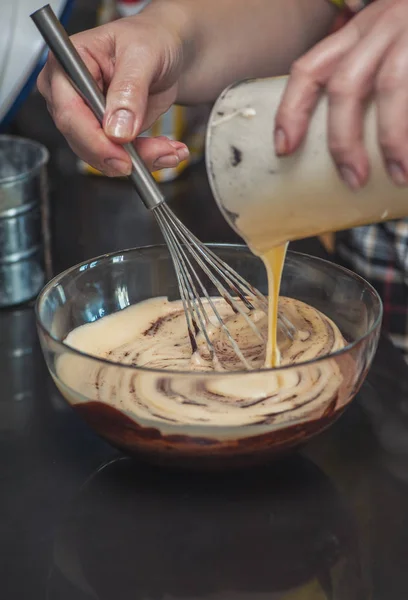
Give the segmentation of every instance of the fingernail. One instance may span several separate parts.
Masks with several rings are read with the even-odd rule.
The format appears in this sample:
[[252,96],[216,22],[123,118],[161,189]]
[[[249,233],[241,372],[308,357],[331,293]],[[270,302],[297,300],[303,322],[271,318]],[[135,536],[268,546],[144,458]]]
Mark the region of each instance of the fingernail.
[[107,134],[113,137],[120,139],[132,138],[134,134],[134,124],[135,120],[132,112],[126,109],[119,109],[112,114],[107,123],[106,130]]
[[287,137],[285,133],[282,128],[278,127],[275,131],[274,136],[275,151],[278,156],[284,155],[287,154],[288,150],[288,144]]
[[395,161],[387,161],[387,169],[390,176],[394,183],[398,186],[403,186],[407,185],[407,177],[405,172],[402,166],[399,162]]
[[360,182],[358,177],[354,169],[346,165],[341,165],[338,169],[341,178],[351,190],[355,191],[360,188]]
[[188,158],[190,154],[189,150],[187,146],[181,142],[172,140],[169,140],[169,144],[175,149],[179,158],[180,162],[187,159]]
[[181,162],[185,160],[189,157],[189,151],[187,147],[182,147],[177,150],[177,155],[179,159],[180,163]]
[[172,168],[177,167],[180,161],[179,158],[177,154],[168,154],[157,159],[153,164],[153,170],[165,168]]
[[113,171],[120,175],[130,175],[131,171],[131,165],[128,163],[119,159],[111,158],[105,160],[105,164],[109,171]]

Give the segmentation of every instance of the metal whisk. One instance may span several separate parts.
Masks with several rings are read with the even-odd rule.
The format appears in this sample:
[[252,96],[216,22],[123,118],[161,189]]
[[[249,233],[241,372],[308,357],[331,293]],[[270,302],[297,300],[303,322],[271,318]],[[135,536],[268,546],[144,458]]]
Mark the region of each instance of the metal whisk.
[[[210,319],[204,303],[208,305],[238,358],[247,370],[251,367],[223,320],[197,270],[201,270],[218,291],[219,295],[228,303],[234,313],[241,315],[257,337],[262,340],[263,336],[250,318],[251,312],[257,309],[267,312],[266,298],[194,236],[172,212],[154,179],[131,143],[123,145],[129,154],[132,162],[132,171],[130,178],[143,202],[156,218],[169,249],[175,269],[193,351],[197,349],[196,337],[200,332],[205,341],[211,358],[215,359],[215,350],[209,334]],[[91,108],[98,119],[102,123],[105,110],[105,98],[50,6],[47,5],[30,15],[44,39],[76,89]],[[284,328],[287,336],[292,337],[292,325],[281,320],[279,325]]]
[[241,315],[258,338],[264,342],[263,336],[249,316],[251,312],[257,308],[267,312],[267,300],[253,287],[226,263],[194,236],[174,214],[167,204],[163,203],[154,209],[154,213],[170,251],[175,269],[191,342],[193,352],[197,349],[196,338],[197,334],[201,331],[212,360],[215,356],[215,349],[208,332],[210,325],[210,318],[201,298],[205,298],[220,327],[225,334],[235,353],[245,368],[251,369],[249,364],[222,318],[202,279],[199,275],[197,267],[201,268],[202,272],[215,287],[220,295],[229,305],[234,313]]

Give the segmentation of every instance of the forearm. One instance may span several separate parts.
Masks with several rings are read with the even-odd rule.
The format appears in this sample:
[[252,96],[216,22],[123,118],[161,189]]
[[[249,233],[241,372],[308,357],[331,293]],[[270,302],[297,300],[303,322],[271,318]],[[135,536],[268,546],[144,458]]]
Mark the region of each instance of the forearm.
[[178,102],[192,103],[214,100],[222,89],[234,81],[248,77],[262,77],[287,73],[293,61],[326,35],[335,16],[337,10],[326,0],[154,0],[149,10],[154,11],[168,22],[179,28],[179,34],[183,45],[184,65],[178,88]]

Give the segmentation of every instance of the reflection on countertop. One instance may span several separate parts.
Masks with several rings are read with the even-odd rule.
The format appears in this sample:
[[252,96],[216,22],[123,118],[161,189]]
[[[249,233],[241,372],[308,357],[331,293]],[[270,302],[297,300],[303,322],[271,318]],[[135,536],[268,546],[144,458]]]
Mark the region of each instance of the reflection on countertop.
[[84,485],[69,506],[63,520],[58,525],[54,541],[52,567],[48,584],[48,598],[61,600],[76,597],[125,598],[131,589],[134,600],[150,598],[250,600],[278,598],[291,591],[293,598],[301,598],[314,589],[317,597],[340,597],[362,600],[365,596],[359,565],[358,546],[353,514],[331,480],[309,460],[297,455],[265,468],[239,474],[216,475],[169,472],[147,467],[127,459],[114,460],[96,472]]

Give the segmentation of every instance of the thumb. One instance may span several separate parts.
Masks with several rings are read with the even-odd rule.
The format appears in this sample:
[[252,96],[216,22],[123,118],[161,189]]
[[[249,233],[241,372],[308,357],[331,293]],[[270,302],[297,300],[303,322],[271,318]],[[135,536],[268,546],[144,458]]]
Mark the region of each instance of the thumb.
[[106,134],[112,141],[122,144],[134,140],[141,128],[146,113],[150,82],[152,78],[152,71],[145,64],[143,69],[135,67],[135,57],[123,56],[116,59],[115,70],[108,89],[106,100],[106,108],[103,126]]

